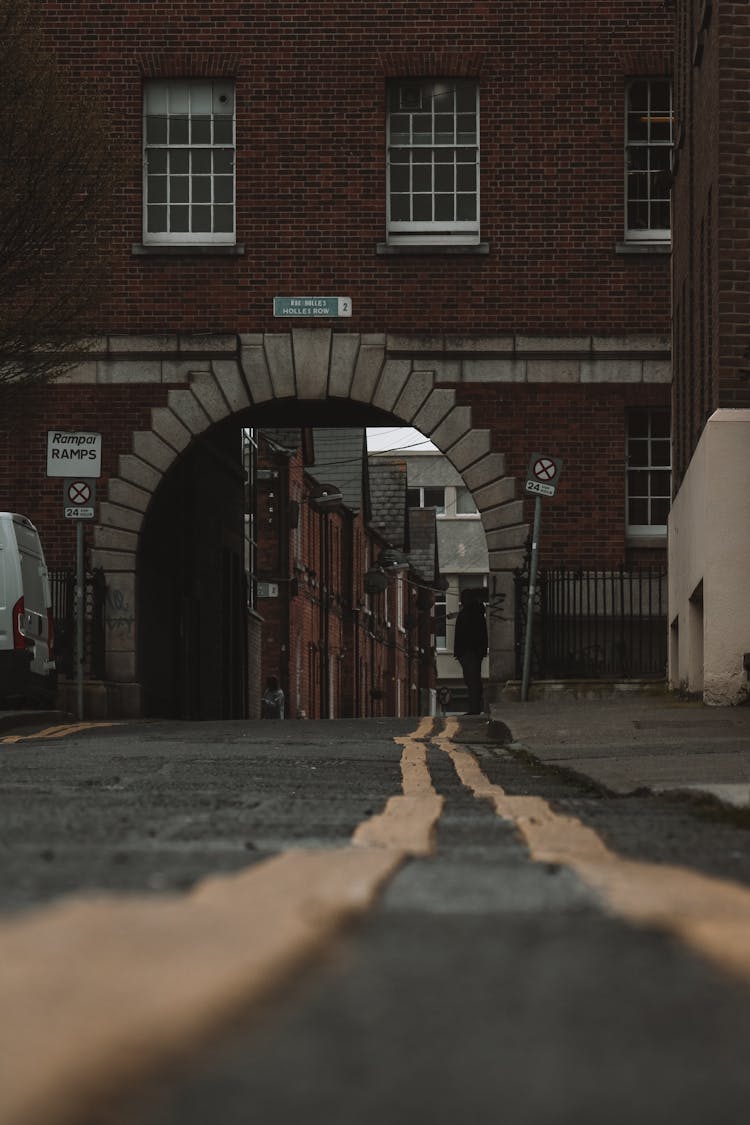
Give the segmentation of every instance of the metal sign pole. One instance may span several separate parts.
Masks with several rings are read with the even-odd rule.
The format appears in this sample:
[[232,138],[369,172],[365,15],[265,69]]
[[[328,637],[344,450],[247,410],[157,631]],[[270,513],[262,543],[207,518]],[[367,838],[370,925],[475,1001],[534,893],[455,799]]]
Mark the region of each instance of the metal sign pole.
[[541,512],[541,496],[537,495],[535,499],[535,505],[530,562],[529,582],[527,598],[527,616],[521,694],[521,701],[526,702],[528,698],[531,660],[534,605],[538,564],[538,554]]
[[77,716],[79,720],[83,720],[84,716],[84,640],[85,594],[84,545],[84,522],[79,518],[76,522],[76,682]]

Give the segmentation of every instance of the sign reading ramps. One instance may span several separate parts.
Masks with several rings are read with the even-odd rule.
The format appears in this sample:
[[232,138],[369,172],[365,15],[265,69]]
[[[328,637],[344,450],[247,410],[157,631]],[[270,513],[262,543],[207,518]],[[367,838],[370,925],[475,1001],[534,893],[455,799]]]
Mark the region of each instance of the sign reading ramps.
[[71,478],[74,474],[79,473],[87,478],[97,478],[101,476],[101,463],[102,437],[101,433],[85,432],[47,431],[47,476],[54,477]]

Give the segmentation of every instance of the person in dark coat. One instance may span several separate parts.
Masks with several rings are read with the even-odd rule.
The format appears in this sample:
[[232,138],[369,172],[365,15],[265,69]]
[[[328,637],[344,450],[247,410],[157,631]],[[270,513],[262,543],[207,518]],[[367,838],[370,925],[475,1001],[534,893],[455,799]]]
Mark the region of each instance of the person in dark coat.
[[266,689],[262,697],[262,718],[283,719],[285,716],[285,700],[284,693],[279,684],[278,678],[274,676],[268,676],[266,683]]
[[454,654],[462,666],[463,677],[468,691],[468,714],[480,714],[483,710],[483,693],[481,671],[482,661],[488,650],[488,638],[484,604],[481,591],[464,590],[461,595],[461,608],[456,616],[454,642]]

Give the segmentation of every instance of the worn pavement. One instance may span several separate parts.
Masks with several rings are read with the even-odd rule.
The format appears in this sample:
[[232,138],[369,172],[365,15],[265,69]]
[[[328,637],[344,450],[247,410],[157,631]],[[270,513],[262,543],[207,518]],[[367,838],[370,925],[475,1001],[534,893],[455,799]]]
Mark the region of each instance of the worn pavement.
[[730,810],[750,813],[750,707],[716,708],[666,695],[660,696],[633,695],[597,700],[578,700],[570,698],[504,702],[491,707],[491,724],[504,724],[509,732],[498,731],[510,749],[530,756],[545,765],[578,776],[611,793],[621,796],[641,792],[676,795],[710,800]]
[[[730,810],[750,813],[750,706],[715,708],[669,695],[615,694],[605,699],[577,699],[561,693],[558,699],[532,699],[525,703],[508,700],[491,706],[490,719],[495,735],[499,734],[512,750],[528,755],[546,765],[580,777],[618,796],[641,792],[676,794],[712,801]],[[0,711],[0,736],[28,726],[45,727],[73,720],[71,716],[61,711]]]

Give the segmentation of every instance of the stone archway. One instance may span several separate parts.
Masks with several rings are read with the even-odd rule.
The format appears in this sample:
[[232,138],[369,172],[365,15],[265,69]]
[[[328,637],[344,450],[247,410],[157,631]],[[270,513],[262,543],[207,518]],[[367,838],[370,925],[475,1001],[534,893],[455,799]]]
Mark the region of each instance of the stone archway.
[[196,364],[197,370],[189,372],[186,385],[168,390],[166,405],[151,410],[151,429],[133,433],[132,452],[119,457],[119,473],[110,479],[107,500],[100,504],[100,523],[95,527],[92,563],[105,571],[108,591],[106,668],[113,711],[139,714],[139,689],[136,680],[136,570],[138,546],[145,513],[166,472],[196,437],[225,419],[280,400],[313,401],[342,400],[376,408],[398,422],[419,429],[451,461],[472,493],[486,532],[491,579],[496,593],[505,593],[504,621],[493,615],[490,631],[490,678],[496,682],[511,677],[514,669],[513,570],[522,563],[528,530],[516,492],[516,480],[506,475],[504,454],[491,451],[491,430],[473,426],[470,406],[457,405],[455,388],[441,386],[427,359],[388,350],[386,336],[336,332],[320,328],[294,328],[290,332],[240,335],[234,355]]

